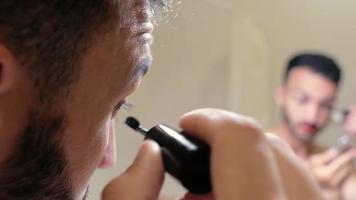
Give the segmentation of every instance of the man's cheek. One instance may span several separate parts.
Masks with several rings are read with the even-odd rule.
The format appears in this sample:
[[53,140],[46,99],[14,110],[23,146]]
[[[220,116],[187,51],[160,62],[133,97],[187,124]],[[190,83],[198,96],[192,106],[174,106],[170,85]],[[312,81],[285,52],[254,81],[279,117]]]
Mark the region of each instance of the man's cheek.
[[116,146],[115,127],[115,120],[113,119],[114,120],[110,120],[107,134],[108,136],[106,144],[104,147],[104,152],[102,156],[98,167],[101,168],[106,168],[110,167],[115,164],[116,160]]

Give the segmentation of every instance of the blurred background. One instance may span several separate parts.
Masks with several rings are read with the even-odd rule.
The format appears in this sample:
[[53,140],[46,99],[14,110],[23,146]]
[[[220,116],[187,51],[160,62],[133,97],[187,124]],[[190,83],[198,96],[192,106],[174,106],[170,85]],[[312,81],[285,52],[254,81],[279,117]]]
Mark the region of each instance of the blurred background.
[[[165,123],[178,128],[178,120],[181,115],[193,109],[205,107],[212,107],[225,109],[254,117],[267,129],[275,125],[279,118],[279,110],[274,102],[273,96],[275,88],[281,83],[282,72],[289,56],[302,51],[324,52],[333,56],[343,68],[344,77],[339,96],[337,107],[344,108],[351,104],[356,103],[356,95],[353,95],[356,87],[356,69],[354,65],[356,61],[356,13],[354,9],[356,5],[356,1],[312,0],[276,0],[272,1],[256,0],[201,0],[197,1],[176,1],[167,17],[161,20],[154,33],[155,39],[153,47],[154,62],[141,87],[128,99],[135,106],[129,111],[123,110],[117,120],[118,163],[109,170],[99,170],[92,179],[90,199],[100,199],[100,192],[105,184],[113,177],[120,173],[130,165],[143,138],[122,124],[126,116],[132,115],[138,118],[144,126],[149,127],[159,123]],[[162,199],[177,199],[185,190],[174,180],[167,175],[165,184],[161,194]],[[318,139],[321,143],[328,145],[335,145],[335,140],[343,131],[341,125],[331,124],[321,135]]]

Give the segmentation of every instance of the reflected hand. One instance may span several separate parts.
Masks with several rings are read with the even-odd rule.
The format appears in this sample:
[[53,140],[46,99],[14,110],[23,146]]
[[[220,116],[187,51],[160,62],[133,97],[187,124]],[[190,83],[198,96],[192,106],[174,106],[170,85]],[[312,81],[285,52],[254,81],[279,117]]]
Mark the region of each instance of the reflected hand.
[[342,185],[351,173],[353,169],[352,161],[356,156],[356,149],[350,149],[340,155],[336,149],[330,149],[322,153],[311,156],[307,161],[310,169],[313,175],[319,183],[324,189],[329,189],[334,191],[338,191],[341,189]]
[[345,129],[348,134],[354,137],[356,137],[356,105],[353,105],[349,107],[348,112],[349,112],[345,120]]

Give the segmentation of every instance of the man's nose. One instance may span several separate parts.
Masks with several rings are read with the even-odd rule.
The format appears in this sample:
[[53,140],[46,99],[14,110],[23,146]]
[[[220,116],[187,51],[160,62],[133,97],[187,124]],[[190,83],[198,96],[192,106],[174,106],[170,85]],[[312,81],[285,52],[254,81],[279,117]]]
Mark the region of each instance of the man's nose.
[[320,110],[319,106],[315,105],[309,105],[307,109],[305,115],[305,119],[306,117],[307,122],[311,123],[315,123],[318,119],[320,115]]

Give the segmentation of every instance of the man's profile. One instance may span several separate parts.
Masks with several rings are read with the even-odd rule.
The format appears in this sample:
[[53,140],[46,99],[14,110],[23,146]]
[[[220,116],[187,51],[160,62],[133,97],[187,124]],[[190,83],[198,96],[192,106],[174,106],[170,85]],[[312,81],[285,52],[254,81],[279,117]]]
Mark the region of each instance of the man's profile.
[[151,62],[150,45],[152,26],[150,22],[150,6],[148,1],[108,1],[104,0],[46,1],[5,0],[0,3],[0,55],[1,77],[0,91],[1,99],[1,111],[0,199],[77,199],[84,196],[90,176],[97,167],[108,167],[115,161],[114,120],[115,113],[125,99],[135,88]]
[[[88,192],[88,182],[94,171],[98,168],[110,167],[116,160],[115,129],[114,119],[116,113],[127,97],[138,87],[152,60],[150,49],[152,40],[151,5],[157,1],[141,0],[1,0],[0,5],[0,199],[75,200],[85,199]],[[310,198],[315,199],[319,197],[318,188],[294,156],[275,138],[264,134],[257,123],[250,118],[226,111],[214,109],[201,109],[185,114],[180,121],[181,128],[204,141],[211,146],[212,162],[213,191],[207,198],[228,199],[284,198],[291,199]],[[159,147],[154,142],[144,141],[135,160],[126,172],[112,180],[105,188],[102,194],[102,200],[131,199],[157,199],[163,182],[164,169]],[[203,196],[193,197],[188,194],[185,199],[203,199]],[[294,176],[286,176],[292,171]]]

